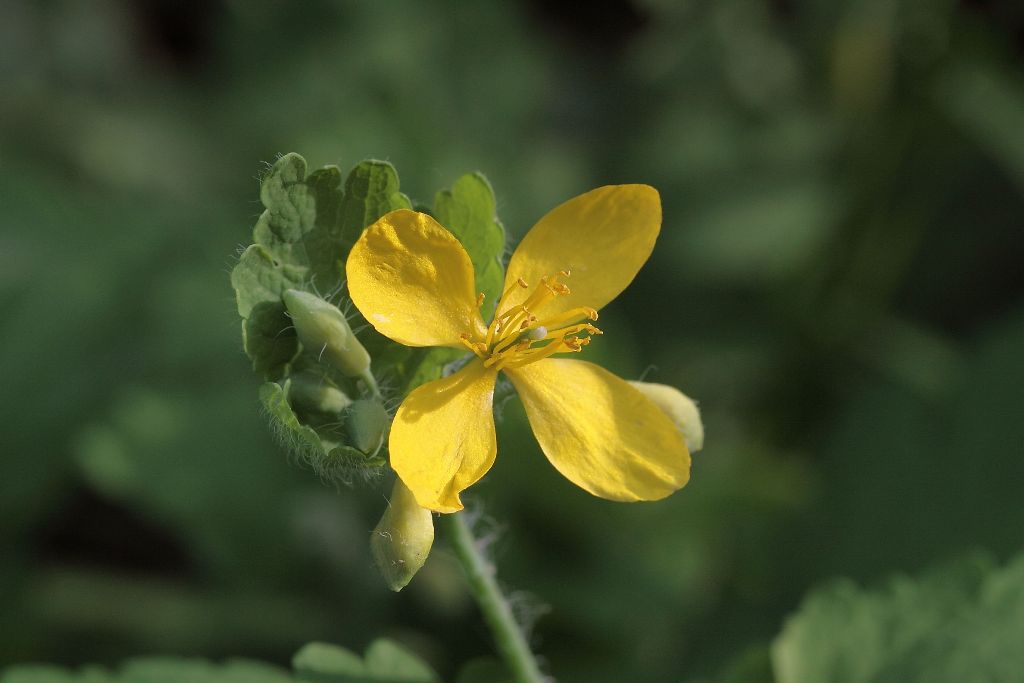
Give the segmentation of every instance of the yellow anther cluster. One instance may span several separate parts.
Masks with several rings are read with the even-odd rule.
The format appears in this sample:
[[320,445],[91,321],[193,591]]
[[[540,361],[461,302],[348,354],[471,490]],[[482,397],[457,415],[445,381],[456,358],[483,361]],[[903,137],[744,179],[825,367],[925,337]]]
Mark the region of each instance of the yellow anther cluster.
[[[589,307],[574,308],[545,319],[538,317],[544,306],[558,296],[570,295],[570,288],[560,281],[558,277],[570,277],[570,271],[564,270],[554,275],[542,277],[539,284],[523,303],[506,307],[510,296],[518,289],[529,289],[529,284],[519,277],[502,295],[496,307],[496,314],[482,340],[468,333],[461,334],[461,341],[471,351],[484,360],[485,367],[492,367],[497,370],[518,368],[558,353],[580,352],[590,341],[590,336],[603,334],[601,330],[589,323],[568,324],[584,318],[597,321],[597,311]],[[482,293],[477,299],[479,307],[483,301]]]

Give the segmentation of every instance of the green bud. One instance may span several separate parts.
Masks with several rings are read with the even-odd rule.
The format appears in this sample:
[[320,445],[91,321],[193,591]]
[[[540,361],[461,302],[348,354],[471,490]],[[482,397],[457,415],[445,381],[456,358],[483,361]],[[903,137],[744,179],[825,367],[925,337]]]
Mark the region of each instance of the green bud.
[[368,455],[373,455],[381,448],[389,423],[389,417],[384,407],[377,399],[369,398],[355,401],[349,406],[346,418],[345,425],[351,445],[360,451]]
[[388,506],[372,533],[370,546],[374,560],[390,589],[397,592],[406,586],[423,565],[428,557],[434,537],[434,531],[431,511],[419,506],[412,494],[400,479],[396,479]]
[[370,356],[354,335],[345,317],[337,307],[310,293],[293,289],[284,291],[283,300],[294,325],[300,341],[307,350],[325,360],[345,375],[352,377],[363,375],[368,372],[370,364]]
[[329,414],[338,414],[352,404],[352,400],[340,389],[323,378],[312,377],[305,374],[300,374],[290,377],[288,388],[288,399],[292,406],[301,411]]
[[704,438],[704,430],[699,410],[695,402],[676,388],[661,384],[636,381],[628,382],[640,391],[659,408],[672,419],[682,434],[690,452],[694,453],[702,449]]

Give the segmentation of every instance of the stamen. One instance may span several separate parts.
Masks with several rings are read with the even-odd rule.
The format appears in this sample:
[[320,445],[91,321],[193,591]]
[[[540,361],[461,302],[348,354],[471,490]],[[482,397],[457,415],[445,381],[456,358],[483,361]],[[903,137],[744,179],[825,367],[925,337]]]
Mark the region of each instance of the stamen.
[[485,294],[482,292],[477,295],[476,305],[478,308],[482,306],[483,303],[485,298]]
[[[530,289],[529,284],[520,276],[502,294],[495,308],[496,314],[489,325],[484,341],[470,341],[479,337],[463,334],[460,342],[483,359],[485,367],[497,369],[521,367],[559,353],[579,352],[592,341],[592,336],[603,334],[601,330],[587,322],[578,322],[582,319],[597,320],[597,311],[590,307],[577,307],[542,319],[534,314],[555,298],[571,294],[570,288],[558,279],[570,277],[570,269],[563,269],[552,275],[542,277],[522,302],[505,308],[514,292],[519,288]],[[477,305],[482,306],[485,296],[481,293],[477,299]]]
[[[584,331],[592,335],[600,335],[604,333],[598,328],[588,323],[584,323],[577,325],[571,326],[555,330],[547,333],[543,339],[555,339],[579,333]],[[537,329],[542,329],[538,327]]]
[[588,307],[575,308],[542,321],[541,324],[549,328],[556,328],[562,325],[576,321],[584,317],[595,322],[598,318],[598,314],[595,309]]
[[486,358],[486,347],[480,343],[474,343],[470,340],[470,336],[467,332],[460,335],[460,342],[476,355],[480,356],[482,358]]
[[561,351],[564,342],[562,339],[553,341],[545,346],[520,355],[509,362],[500,364],[497,369],[502,369],[506,368],[513,369],[541,360]]
[[499,315],[503,308],[509,297],[517,288],[528,289],[529,285],[520,277],[514,282],[504,291],[495,307],[495,316],[488,328],[486,342],[489,347],[494,337],[495,331],[501,319],[508,315],[510,311],[506,311]]

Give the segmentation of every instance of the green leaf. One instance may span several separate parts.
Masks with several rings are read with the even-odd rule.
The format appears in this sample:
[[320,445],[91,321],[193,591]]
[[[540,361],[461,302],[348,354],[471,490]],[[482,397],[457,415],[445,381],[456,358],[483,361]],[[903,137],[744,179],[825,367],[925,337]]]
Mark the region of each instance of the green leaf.
[[439,680],[436,674],[423,661],[394,642],[387,639],[377,639],[370,644],[365,655],[366,671],[373,677],[369,680],[377,680],[398,683],[435,683]]
[[274,382],[268,382],[261,386],[259,393],[260,399],[270,419],[274,435],[286,449],[295,454],[319,476],[326,481],[347,483],[352,481],[356,474],[384,466],[384,461],[375,452],[368,454],[337,440],[341,436],[319,432],[311,426],[302,422],[289,404],[287,386],[282,386]]
[[293,657],[292,666],[301,681],[312,683],[330,683],[361,680],[365,673],[365,668],[360,657],[347,649],[326,643],[314,642],[306,645]]
[[341,247],[341,227],[339,219],[342,201],[340,170],[332,166],[319,169],[307,177],[305,160],[297,154],[287,154],[279,159],[262,182],[260,197],[266,209],[259,218],[253,232],[254,244],[244,252],[231,277],[236,293],[239,314],[247,319],[253,307],[260,302],[278,302],[285,289],[314,286],[322,291],[330,291],[340,283],[344,252]]
[[378,639],[370,644],[363,660],[349,650],[325,643],[311,643],[302,648],[293,659],[293,667],[300,680],[306,683],[435,683],[439,680],[436,674],[417,657],[390,640]]
[[[439,222],[456,236],[469,254],[475,270],[477,289],[485,294],[484,312],[492,313],[500,295],[504,279],[504,269],[501,261],[505,247],[505,230],[496,215],[496,202],[492,187],[481,173],[471,173],[459,177],[450,189],[438,193],[435,198],[433,214]],[[484,315],[485,321],[490,316]]]
[[345,192],[340,208],[340,227],[341,243],[346,254],[361,234],[362,230],[390,211],[403,208],[411,208],[412,204],[408,198],[399,191],[399,182],[397,172],[389,162],[375,160],[367,160],[358,164],[349,174],[345,183]]
[[812,593],[786,625],[772,647],[773,665],[778,683],[867,683],[898,682],[959,683],[1018,680],[1024,664],[1024,555],[1004,568],[996,568],[990,559],[975,558],[946,566],[916,579],[898,577],[881,589],[865,590],[848,581],[837,581]]
[[285,374],[287,365],[296,357],[300,349],[294,328],[286,313],[284,305],[279,301],[261,301],[253,306],[247,319],[243,320],[243,345],[246,352],[253,361],[253,370],[269,378],[279,378]]

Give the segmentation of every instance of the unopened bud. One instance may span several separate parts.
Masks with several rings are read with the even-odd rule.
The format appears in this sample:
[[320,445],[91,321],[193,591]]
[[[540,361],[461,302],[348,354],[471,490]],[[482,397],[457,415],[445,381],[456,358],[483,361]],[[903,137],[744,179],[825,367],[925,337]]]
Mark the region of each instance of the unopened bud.
[[366,373],[370,365],[370,357],[353,333],[345,317],[337,307],[310,293],[299,290],[290,289],[285,291],[282,297],[288,312],[291,317],[300,341],[307,350],[325,360],[345,375],[353,377]]
[[659,408],[672,419],[684,437],[688,450],[692,453],[702,450],[704,438],[704,430],[699,410],[695,402],[676,388],[661,384],[636,381],[628,382],[640,391]]
[[372,533],[371,542],[371,551],[377,565],[390,589],[397,592],[404,588],[423,565],[428,557],[434,537],[432,514],[430,510],[420,507],[411,493],[401,480],[396,478],[387,509]]
[[351,445],[360,451],[371,456],[377,453],[383,442],[389,423],[389,417],[385,409],[378,399],[371,398],[354,401],[349,407],[346,416],[345,425]]
[[311,377],[304,374],[297,374],[290,378],[288,388],[288,398],[293,407],[302,411],[329,414],[338,414],[351,404],[352,400],[340,389],[323,378]]

